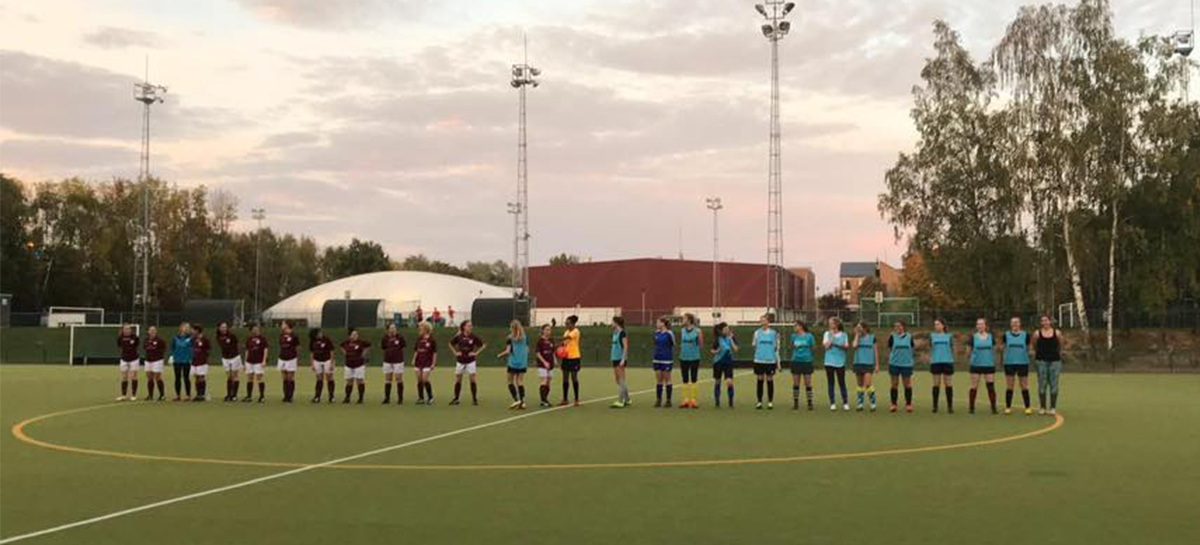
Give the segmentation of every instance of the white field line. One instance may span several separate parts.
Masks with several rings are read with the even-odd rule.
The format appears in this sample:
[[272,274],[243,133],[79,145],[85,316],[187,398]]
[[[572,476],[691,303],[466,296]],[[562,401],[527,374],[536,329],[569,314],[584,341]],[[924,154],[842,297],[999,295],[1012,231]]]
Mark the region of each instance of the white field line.
[[[551,408],[530,412],[393,445],[263,476],[256,478],[114,512],[41,530],[0,539],[0,545],[11,543],[64,531],[174,504],[251,486],[257,484],[283,478],[317,469],[340,464],[431,442],[508,423],[535,416],[549,414],[572,406],[558,406]],[[615,399],[616,395],[581,401],[581,405],[602,402]],[[656,391],[652,388],[630,393],[630,395],[640,395]],[[696,383],[712,382],[711,378],[701,380]],[[734,378],[748,374],[737,373]]]

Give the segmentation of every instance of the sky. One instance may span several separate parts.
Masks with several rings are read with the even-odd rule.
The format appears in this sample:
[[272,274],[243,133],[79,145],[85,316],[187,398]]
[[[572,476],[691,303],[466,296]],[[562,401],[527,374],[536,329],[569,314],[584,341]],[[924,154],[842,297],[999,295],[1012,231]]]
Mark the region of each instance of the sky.
[[[523,36],[528,38],[528,62],[542,70],[541,85],[528,94],[531,263],[540,264],[562,251],[595,260],[661,256],[712,259],[712,219],[704,198],[721,197],[719,256],[741,262],[765,262],[770,51],[752,2],[737,0],[489,0],[485,2],[409,0],[202,0],[175,3],[152,0],[0,0],[0,171],[31,182],[77,176],[98,180],[137,177],[141,114],[131,88],[146,75],[170,91],[152,113],[152,173],[182,187],[216,187],[237,197],[240,229],[251,229],[250,209],[262,207],[273,230],[309,235],[322,245],[346,244],[353,236],[378,241],[395,260],[418,253],[450,262],[512,260],[512,220],[506,208],[516,188],[517,93],[509,84],[511,65],[523,59]],[[785,261],[790,266],[812,266],[822,293],[835,287],[839,262],[881,259],[898,266],[904,248],[875,207],[887,168],[916,141],[908,110],[924,59],[932,54],[932,22],[946,19],[978,60],[985,58],[1023,2],[1006,0],[801,0],[790,16],[793,31],[780,44]],[[1188,26],[1188,0],[1113,0],[1114,22],[1121,37],[1170,33]]]

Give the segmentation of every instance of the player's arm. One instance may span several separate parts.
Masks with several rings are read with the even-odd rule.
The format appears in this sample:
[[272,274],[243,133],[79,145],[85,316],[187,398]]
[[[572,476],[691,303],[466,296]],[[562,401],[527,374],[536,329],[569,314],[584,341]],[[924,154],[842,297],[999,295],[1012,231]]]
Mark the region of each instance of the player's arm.
[[512,344],[512,339],[510,338],[506,344],[505,349],[496,355],[497,359],[501,359],[507,355],[511,352]]
[[874,373],[879,373],[879,364],[880,358],[878,342],[873,347],[875,354],[875,359],[874,357],[875,364],[874,369]]
[[626,366],[627,362],[629,347],[629,339],[627,333],[623,332],[621,341],[622,347],[622,356],[620,366]]

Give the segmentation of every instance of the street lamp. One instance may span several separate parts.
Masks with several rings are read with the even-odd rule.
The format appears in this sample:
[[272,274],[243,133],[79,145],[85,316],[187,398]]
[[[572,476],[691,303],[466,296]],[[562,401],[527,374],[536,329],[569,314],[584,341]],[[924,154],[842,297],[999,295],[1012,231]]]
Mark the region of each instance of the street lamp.
[[779,105],[779,75],[778,42],[790,32],[790,22],[783,20],[795,7],[795,3],[781,0],[767,0],[755,6],[756,11],[766,20],[761,27],[762,34],[771,44],[771,91],[768,196],[768,214],[767,273],[766,282],[767,300],[766,309],[769,314],[774,307],[778,312],[785,299],[781,284],[784,262],[781,165],[781,137]]
[[706,206],[713,214],[713,251],[712,274],[713,291],[712,314],[715,323],[720,316],[719,289],[718,259],[719,249],[718,213],[723,207],[722,200],[718,197],[705,198]]
[[262,223],[265,217],[265,208],[253,208],[251,211],[252,218],[257,221],[257,228],[255,240],[255,273],[254,296],[254,313],[256,321],[261,321],[260,296],[260,261],[262,230]]

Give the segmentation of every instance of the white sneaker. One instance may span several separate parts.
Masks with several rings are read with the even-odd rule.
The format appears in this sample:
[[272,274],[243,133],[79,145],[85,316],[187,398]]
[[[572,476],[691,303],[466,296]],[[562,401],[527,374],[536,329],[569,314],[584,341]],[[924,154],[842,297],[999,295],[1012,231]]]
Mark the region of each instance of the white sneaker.
[[831,411],[835,411],[837,410],[837,406],[836,403],[830,405],[830,409]]
[[1049,415],[1054,416],[1057,414],[1056,409],[1053,408],[1049,410]]
[[850,406],[848,403],[844,403],[846,404],[843,404],[843,411],[850,411]]
[[1038,414],[1040,415],[1044,415],[1046,414],[1046,410],[1043,408],[1039,408],[1038,410]]
[[126,400],[126,396],[122,395],[123,396],[119,396],[114,400],[119,401],[124,401]]

